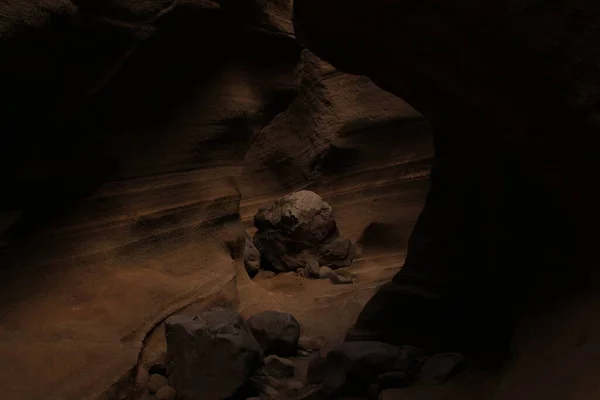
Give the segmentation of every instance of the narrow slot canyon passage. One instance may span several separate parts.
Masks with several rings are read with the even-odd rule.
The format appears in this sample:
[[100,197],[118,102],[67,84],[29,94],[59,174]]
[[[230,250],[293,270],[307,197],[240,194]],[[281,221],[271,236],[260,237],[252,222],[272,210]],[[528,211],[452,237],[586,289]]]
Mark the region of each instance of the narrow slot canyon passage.
[[591,154],[597,126],[600,33],[594,26],[600,7],[590,0],[573,4],[499,2],[486,13],[467,0],[441,7],[437,2],[309,0],[144,0],[4,0],[0,5],[0,84],[4,99],[0,112],[0,181],[0,355],[5,362],[0,369],[1,398],[20,400],[240,400],[252,399],[585,400],[600,398],[597,382],[600,362],[600,326],[595,318],[599,305],[594,250],[596,156]]

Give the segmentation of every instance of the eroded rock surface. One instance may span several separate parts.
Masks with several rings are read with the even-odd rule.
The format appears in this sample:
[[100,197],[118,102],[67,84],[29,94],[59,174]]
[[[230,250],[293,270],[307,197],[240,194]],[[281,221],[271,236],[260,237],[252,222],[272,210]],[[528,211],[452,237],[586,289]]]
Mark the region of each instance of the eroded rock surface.
[[[242,220],[250,224],[259,204],[266,204],[291,191],[319,183],[326,184],[313,190],[327,198],[346,237],[357,240],[367,223],[385,220],[408,236],[424,198],[431,149],[429,124],[405,102],[376,87],[368,78],[341,73],[301,48],[291,36],[290,1],[146,1],[112,0],[104,2],[49,0],[0,1],[0,85],[8,102],[0,112],[3,191],[0,212],[0,303],[0,356],[15,362],[0,377],[4,397],[20,399],[76,400],[108,394],[118,399],[141,355],[142,344],[152,342],[149,336],[163,332],[161,320],[185,307],[200,312],[207,299],[219,298],[219,304],[234,304],[237,290],[231,254],[225,245],[231,240],[231,226]],[[244,299],[248,308],[257,300],[291,312],[301,303],[303,319],[313,334],[338,340],[371,292],[399,267],[406,241],[397,241],[394,256],[365,260],[360,288],[322,286],[288,297],[288,288],[270,287],[268,296]],[[39,360],[52,359],[55,368],[40,370]],[[335,291],[337,297],[317,303],[312,299]],[[328,325],[313,322],[311,315],[327,315]]]
[[254,243],[272,267],[279,271],[294,271],[315,262],[324,265],[335,267],[347,266],[351,263],[355,255],[355,246],[351,241],[340,236],[332,208],[318,195],[312,191],[303,190],[281,198],[269,206],[261,208],[254,218],[254,224],[258,231],[254,237]]
[[166,323],[167,346],[173,370],[170,378],[181,400],[196,400],[200,398],[210,400],[220,400],[232,396],[245,385],[262,362],[262,352],[259,344],[252,335],[242,317],[234,310],[223,308],[214,308],[196,316],[174,316],[169,318]]

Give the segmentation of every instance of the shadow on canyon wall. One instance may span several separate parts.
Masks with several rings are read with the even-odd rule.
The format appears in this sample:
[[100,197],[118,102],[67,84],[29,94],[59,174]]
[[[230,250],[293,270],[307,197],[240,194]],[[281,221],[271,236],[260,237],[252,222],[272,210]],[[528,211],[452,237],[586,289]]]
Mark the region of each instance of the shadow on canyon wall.
[[[461,350],[475,357],[511,362],[477,393],[481,379],[410,393],[411,398],[452,398],[453,394],[482,399],[589,399],[598,396],[596,381],[600,345],[595,314],[598,304],[593,228],[599,222],[593,186],[597,170],[592,139],[597,132],[598,32],[593,21],[600,9],[590,0],[561,5],[540,2],[484,11],[467,1],[437,9],[434,1],[385,3],[296,0],[296,42],[289,1],[126,1],[9,0],[0,5],[0,84],[2,88],[0,164],[0,351],[9,366],[0,379],[7,397],[22,399],[94,399],[133,370],[154,329],[166,316],[185,308],[200,309],[215,298],[246,310],[276,305],[285,309],[304,303],[300,318],[310,331],[338,341],[356,321],[352,334],[443,350]],[[321,308],[306,305],[323,287],[310,292],[281,280],[259,295],[234,266],[226,244],[249,224],[258,207],[300,187],[315,190],[334,206],[341,230],[360,247],[357,263],[363,281],[357,290],[335,289]],[[48,359],[53,359],[51,371],[40,372]],[[322,327],[314,321],[326,317],[330,324]],[[428,195],[428,177],[435,150]]]

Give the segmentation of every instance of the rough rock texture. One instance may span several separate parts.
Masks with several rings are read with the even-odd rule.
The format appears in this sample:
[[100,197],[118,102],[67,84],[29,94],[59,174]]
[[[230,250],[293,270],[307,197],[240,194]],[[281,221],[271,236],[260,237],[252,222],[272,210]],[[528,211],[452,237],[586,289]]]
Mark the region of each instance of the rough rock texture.
[[[308,383],[321,383],[324,390],[329,396],[356,395],[364,395],[371,384],[376,384],[380,375],[397,369],[399,365],[398,360],[405,355],[401,348],[384,343],[367,341],[363,342],[356,341],[343,343],[330,351],[324,356],[318,356],[312,359],[307,372]],[[411,371],[402,371],[408,375]]]
[[274,311],[264,311],[248,319],[247,323],[250,330],[260,345],[265,354],[281,356],[283,357],[288,356],[295,355],[297,348],[300,335],[300,324],[292,314]]
[[300,268],[304,268],[313,262],[317,262],[321,265],[329,265],[335,267],[348,266],[352,261],[356,252],[354,244],[349,240],[340,236],[332,208],[317,194],[311,191],[303,190],[281,198],[269,206],[260,209],[254,218],[254,225],[258,230],[254,237],[254,243],[271,266],[279,271],[294,271]]
[[[154,352],[141,347],[164,342],[162,320],[181,309],[199,312],[211,304],[241,306],[246,317],[269,308],[293,313],[311,335],[339,341],[375,288],[389,279],[401,267],[407,241],[428,189],[427,175],[432,153],[429,124],[407,103],[374,85],[369,79],[340,72],[291,41],[290,1],[132,1],[9,0],[0,2],[0,84],[6,103],[0,110],[0,180],[0,356],[11,363],[0,375],[3,397],[15,399],[96,400],[101,394],[117,399],[133,385],[132,370]],[[395,240],[376,247],[365,241],[361,257],[351,268],[359,277],[358,284],[334,286],[324,281],[299,282],[282,275],[256,285],[243,279],[227,248],[239,219],[249,228],[257,209],[301,188],[320,193],[334,209],[341,232],[356,243],[371,223],[385,223],[395,229]],[[52,368],[40,368],[40,360],[52,360]]]
[[[296,34],[307,47],[338,68],[371,77],[377,84],[413,104],[432,124],[436,154],[428,199],[410,240],[406,262],[401,272],[377,294],[359,317],[353,335],[426,345],[429,349],[464,350],[486,357],[507,355],[512,342],[516,358],[497,390],[470,398],[531,399],[590,398],[600,395],[591,372],[600,361],[598,340],[586,341],[585,350],[572,342],[573,336],[557,327],[569,326],[588,338],[598,336],[599,326],[588,319],[600,301],[597,256],[593,239],[586,227],[599,225],[598,194],[590,184],[600,172],[593,142],[599,133],[600,75],[598,70],[600,30],[595,22],[600,14],[600,5],[592,0],[570,2],[536,1],[497,1],[485,5],[474,1],[388,1],[299,0],[295,2]],[[399,309],[412,311],[397,318]],[[510,342],[516,325],[516,338]]]
[[194,400],[199,398],[217,400],[231,397],[244,386],[262,362],[262,354],[259,344],[252,335],[242,317],[233,310],[222,308],[214,308],[194,317],[182,316],[172,316],[166,322],[166,330],[167,348],[170,355],[173,370],[170,379],[181,400]]

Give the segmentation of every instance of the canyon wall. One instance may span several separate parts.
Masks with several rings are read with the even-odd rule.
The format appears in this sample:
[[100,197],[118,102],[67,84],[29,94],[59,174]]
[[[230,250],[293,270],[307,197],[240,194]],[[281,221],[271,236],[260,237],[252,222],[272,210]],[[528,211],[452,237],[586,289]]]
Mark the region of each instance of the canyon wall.
[[[5,102],[0,111],[0,177],[3,189],[0,198],[0,352],[8,368],[3,368],[0,380],[4,397],[24,400],[51,399],[72,400],[95,399],[116,383],[124,380],[135,367],[150,333],[170,314],[183,309],[200,309],[213,300],[250,311],[262,307],[291,307],[306,304],[298,319],[315,332],[339,341],[377,286],[390,279],[403,263],[407,240],[426,195],[429,166],[433,155],[429,124],[408,104],[373,84],[368,78],[343,73],[321,61],[295,41],[291,19],[291,2],[283,0],[222,1],[200,0],[166,1],[8,0],[0,4],[0,84]],[[323,285],[318,292],[300,293],[283,282],[261,292],[238,272],[227,245],[251,220],[257,209],[280,195],[302,187],[316,190],[334,207],[342,233],[361,244],[357,265],[365,267],[356,289],[334,289]],[[327,326],[318,321],[323,315],[329,315]]]
[[[600,32],[596,22],[600,7],[595,1],[497,1],[484,3],[466,0],[450,3],[438,1],[384,1],[298,0],[294,3],[296,37],[318,56],[345,71],[370,76],[374,82],[409,102],[431,122],[436,152],[431,191],[412,238],[404,268],[384,290],[380,290],[358,320],[362,334],[383,331],[389,340],[426,340],[431,346],[462,346],[476,352],[503,345],[512,362],[497,382],[478,394],[450,386],[421,398],[586,399],[599,396],[595,380],[600,346],[597,323],[590,317],[598,307],[598,270],[594,228],[600,221],[597,204],[598,196],[593,184],[599,168],[593,142],[598,133],[599,42]],[[423,312],[411,317],[423,328],[411,333],[393,320],[399,305],[422,307]],[[411,297],[415,290],[438,296],[432,305]],[[509,326],[516,322],[516,336]]]

